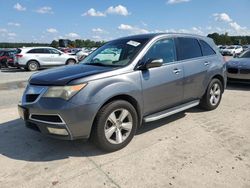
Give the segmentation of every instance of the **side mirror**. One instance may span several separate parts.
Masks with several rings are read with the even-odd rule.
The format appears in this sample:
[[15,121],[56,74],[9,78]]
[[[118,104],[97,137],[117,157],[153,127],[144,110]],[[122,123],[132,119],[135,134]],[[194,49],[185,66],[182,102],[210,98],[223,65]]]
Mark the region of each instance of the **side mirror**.
[[139,70],[148,70],[148,69],[162,66],[163,62],[164,62],[163,59],[149,59],[147,62],[143,63],[141,63],[143,64],[139,66]]

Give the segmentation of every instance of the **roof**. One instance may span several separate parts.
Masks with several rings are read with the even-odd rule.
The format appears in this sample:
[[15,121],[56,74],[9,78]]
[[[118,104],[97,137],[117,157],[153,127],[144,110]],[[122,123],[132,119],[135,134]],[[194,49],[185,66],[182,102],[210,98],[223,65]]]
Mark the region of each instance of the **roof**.
[[158,36],[174,35],[179,36],[185,36],[201,38],[207,38],[206,36],[196,35],[198,34],[182,33],[148,33],[150,34],[145,34],[133,35],[125,37],[123,37],[116,40],[125,39],[136,39],[141,38],[152,39]]

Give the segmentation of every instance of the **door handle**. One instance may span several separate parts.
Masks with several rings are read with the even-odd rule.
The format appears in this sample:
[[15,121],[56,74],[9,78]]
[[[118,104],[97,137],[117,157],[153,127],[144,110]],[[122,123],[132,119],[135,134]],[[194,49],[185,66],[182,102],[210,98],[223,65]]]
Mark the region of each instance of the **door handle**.
[[181,72],[181,69],[175,68],[173,71],[173,73],[178,74]]
[[210,65],[210,62],[207,61],[203,64],[206,66]]

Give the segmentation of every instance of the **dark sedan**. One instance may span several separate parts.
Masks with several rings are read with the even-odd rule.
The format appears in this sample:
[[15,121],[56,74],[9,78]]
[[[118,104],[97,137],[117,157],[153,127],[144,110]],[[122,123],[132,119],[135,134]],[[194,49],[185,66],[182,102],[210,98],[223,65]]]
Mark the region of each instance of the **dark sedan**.
[[227,62],[227,73],[228,81],[249,81],[250,83],[250,50],[247,51],[235,58]]

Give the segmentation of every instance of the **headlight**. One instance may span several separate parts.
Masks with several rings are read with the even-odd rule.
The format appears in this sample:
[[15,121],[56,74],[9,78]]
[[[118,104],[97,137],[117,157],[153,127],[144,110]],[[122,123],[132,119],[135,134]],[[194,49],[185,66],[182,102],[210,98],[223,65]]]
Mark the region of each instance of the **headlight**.
[[87,83],[82,84],[69,86],[55,86],[49,87],[49,88],[46,93],[45,93],[43,97],[52,98],[61,98],[65,100],[69,100],[71,98],[87,85]]

